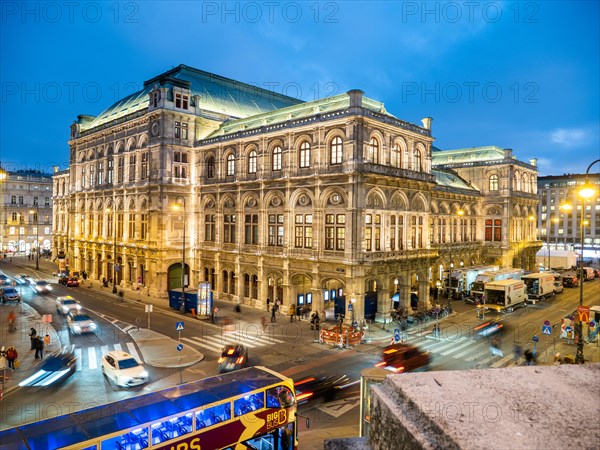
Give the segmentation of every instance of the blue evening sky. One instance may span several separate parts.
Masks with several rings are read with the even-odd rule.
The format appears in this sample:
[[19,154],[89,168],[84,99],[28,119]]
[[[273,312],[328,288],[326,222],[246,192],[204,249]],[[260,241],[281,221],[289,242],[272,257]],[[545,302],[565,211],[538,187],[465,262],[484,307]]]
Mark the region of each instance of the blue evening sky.
[[421,117],[433,117],[434,146],[445,149],[492,145],[511,148],[520,160],[538,159],[540,175],[584,172],[590,162],[600,157],[599,92],[599,1],[478,2],[366,1],[262,1],[250,2],[85,1],[29,2],[1,1],[1,48],[0,161],[6,169],[31,168],[51,171],[52,165],[67,169],[69,127],[79,114],[96,115],[120,98],[141,88],[144,81],[182,63],[190,66],[308,100],[338,94],[354,88],[362,89],[366,96],[383,102],[388,112],[405,121],[420,124]]

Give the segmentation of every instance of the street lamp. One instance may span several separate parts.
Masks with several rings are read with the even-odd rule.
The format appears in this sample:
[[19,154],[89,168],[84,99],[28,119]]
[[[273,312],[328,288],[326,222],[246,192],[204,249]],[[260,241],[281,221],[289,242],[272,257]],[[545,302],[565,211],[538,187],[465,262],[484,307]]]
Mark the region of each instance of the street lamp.
[[[586,171],[586,179],[584,184],[578,191],[578,195],[582,198],[580,227],[580,255],[578,271],[579,277],[579,305],[583,306],[583,296],[584,274],[583,270],[584,234],[586,222],[585,219],[585,202],[597,194],[596,188],[590,184],[588,179],[589,171],[594,164],[600,162],[600,158],[592,162],[588,167]],[[577,349],[575,361],[578,364],[584,364],[583,345],[583,324],[582,320],[578,320],[576,324],[577,345]],[[573,209],[572,205],[565,204],[561,206],[562,209],[568,211]]]
[[35,204],[36,211],[30,210],[30,214],[31,213],[35,215],[36,223],[36,263],[35,270],[39,270],[39,204]]
[[182,264],[181,282],[182,292],[181,297],[180,312],[185,315],[185,265],[186,231],[186,206],[185,197],[178,195],[176,198],[177,203],[172,207],[177,210],[181,206],[183,209],[183,233],[182,256]]
[[112,293],[115,294],[117,293],[117,285],[116,287],[117,279],[117,275],[116,252],[116,210],[112,211],[110,207],[105,210],[108,212],[112,212],[112,225],[113,225],[112,229],[113,239],[113,255],[112,259],[113,273],[113,284]]

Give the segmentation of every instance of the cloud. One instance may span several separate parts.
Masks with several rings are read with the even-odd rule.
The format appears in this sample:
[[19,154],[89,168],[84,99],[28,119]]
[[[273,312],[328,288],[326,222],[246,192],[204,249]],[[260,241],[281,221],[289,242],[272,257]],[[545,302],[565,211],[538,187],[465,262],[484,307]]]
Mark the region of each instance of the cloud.
[[568,129],[564,128],[560,128],[551,132],[550,138],[552,143],[563,145],[567,147],[578,147],[587,144],[589,141],[590,135],[589,131],[581,128],[574,128]]

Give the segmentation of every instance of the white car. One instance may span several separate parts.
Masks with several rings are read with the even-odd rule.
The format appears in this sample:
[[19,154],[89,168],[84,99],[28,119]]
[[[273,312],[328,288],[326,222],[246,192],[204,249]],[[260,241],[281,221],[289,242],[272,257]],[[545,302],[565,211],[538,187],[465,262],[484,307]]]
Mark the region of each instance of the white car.
[[51,284],[48,282],[44,280],[38,280],[30,284],[31,287],[34,292],[40,294],[45,294],[51,292],[52,288]]
[[123,351],[114,350],[108,353],[102,357],[101,364],[102,373],[115,383],[117,386],[128,387],[144,384],[148,381],[148,374],[143,365],[138,362],[132,355]]
[[82,307],[81,307],[80,303],[71,296],[65,296],[63,297],[57,297],[56,302],[57,311],[61,312],[63,315],[67,315],[72,311],[76,311],[76,312],[80,311]]
[[81,312],[71,311],[67,317],[67,323],[69,330],[73,334],[92,333],[96,331],[97,326],[93,320],[86,314]]

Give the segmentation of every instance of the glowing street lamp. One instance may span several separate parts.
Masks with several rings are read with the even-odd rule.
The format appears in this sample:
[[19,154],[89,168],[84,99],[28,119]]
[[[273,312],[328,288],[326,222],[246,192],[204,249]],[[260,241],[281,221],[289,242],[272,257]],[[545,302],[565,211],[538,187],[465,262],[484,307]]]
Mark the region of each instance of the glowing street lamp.
[[183,233],[182,256],[182,260],[181,265],[182,269],[181,276],[181,284],[182,292],[181,297],[180,312],[185,315],[185,271],[185,262],[186,240],[186,206],[185,197],[178,195],[176,198],[177,203],[173,205],[173,209],[178,210],[181,206],[183,209]]

